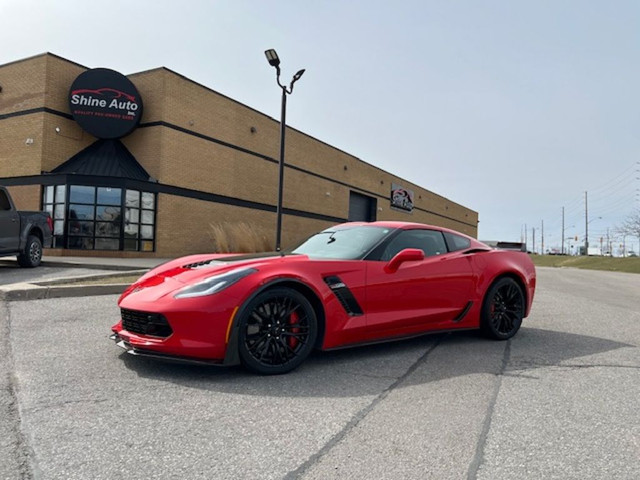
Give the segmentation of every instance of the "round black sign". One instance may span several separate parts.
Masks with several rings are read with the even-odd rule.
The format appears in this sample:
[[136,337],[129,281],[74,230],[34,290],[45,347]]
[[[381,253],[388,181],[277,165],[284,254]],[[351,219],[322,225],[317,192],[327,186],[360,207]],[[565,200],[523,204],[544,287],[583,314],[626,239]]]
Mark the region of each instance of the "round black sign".
[[69,94],[69,104],[71,113],[76,122],[86,131],[98,138],[107,139],[114,139],[128,135],[139,123],[142,113],[142,98],[133,83],[123,75],[115,71],[103,67],[86,71],[79,75],[72,84]]

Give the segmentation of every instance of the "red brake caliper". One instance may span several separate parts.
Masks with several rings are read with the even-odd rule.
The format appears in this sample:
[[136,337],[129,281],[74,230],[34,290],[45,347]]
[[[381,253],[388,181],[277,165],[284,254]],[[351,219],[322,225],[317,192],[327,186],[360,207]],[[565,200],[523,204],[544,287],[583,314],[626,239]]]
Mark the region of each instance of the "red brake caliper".
[[[288,325],[294,325],[298,323],[299,319],[298,313],[294,311],[288,318]],[[297,338],[290,335],[287,340],[288,345],[291,349],[295,349],[299,342]],[[291,333],[299,333],[300,329],[295,327],[290,330]]]

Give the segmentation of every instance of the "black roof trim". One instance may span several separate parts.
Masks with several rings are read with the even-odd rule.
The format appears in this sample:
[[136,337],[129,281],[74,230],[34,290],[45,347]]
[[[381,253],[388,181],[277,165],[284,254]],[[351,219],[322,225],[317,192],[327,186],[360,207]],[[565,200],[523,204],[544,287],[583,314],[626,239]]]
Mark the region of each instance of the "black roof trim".
[[54,174],[76,174],[97,176],[127,178],[142,181],[149,181],[151,177],[124,145],[120,140],[102,139],[95,142],[69,159],[64,163],[50,172]]

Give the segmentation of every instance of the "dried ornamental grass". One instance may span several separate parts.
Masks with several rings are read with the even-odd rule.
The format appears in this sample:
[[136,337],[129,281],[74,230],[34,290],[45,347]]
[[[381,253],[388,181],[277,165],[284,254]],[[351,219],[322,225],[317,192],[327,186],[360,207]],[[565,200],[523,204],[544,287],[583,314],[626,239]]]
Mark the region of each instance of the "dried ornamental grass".
[[219,222],[210,225],[212,236],[213,250],[217,253],[249,253],[271,251],[275,248],[269,239],[267,233],[261,228],[246,222]]

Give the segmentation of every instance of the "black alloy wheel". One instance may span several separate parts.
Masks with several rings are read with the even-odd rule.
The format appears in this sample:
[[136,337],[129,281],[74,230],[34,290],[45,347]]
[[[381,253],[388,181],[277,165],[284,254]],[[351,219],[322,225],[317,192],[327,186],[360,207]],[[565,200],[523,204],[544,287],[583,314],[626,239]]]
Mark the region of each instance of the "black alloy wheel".
[[18,255],[17,259],[20,266],[32,268],[38,266],[41,262],[43,251],[42,244],[40,240],[37,236],[30,235],[27,240],[24,252]]
[[267,375],[287,373],[300,365],[312,351],[317,337],[317,319],[313,307],[304,295],[290,288],[281,287],[267,290],[256,297],[246,307],[239,324],[239,354],[245,367],[254,372]]
[[521,326],[525,310],[525,298],[521,288],[515,280],[509,277],[505,277],[500,279],[491,286],[485,298],[482,310],[481,329],[488,337],[499,340],[505,340],[514,336]]

